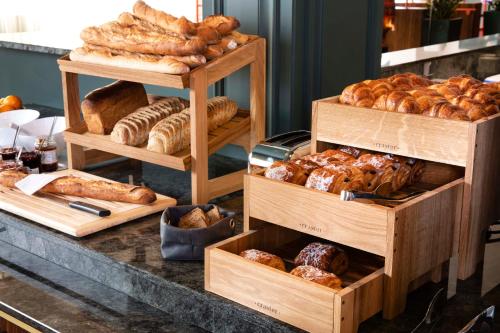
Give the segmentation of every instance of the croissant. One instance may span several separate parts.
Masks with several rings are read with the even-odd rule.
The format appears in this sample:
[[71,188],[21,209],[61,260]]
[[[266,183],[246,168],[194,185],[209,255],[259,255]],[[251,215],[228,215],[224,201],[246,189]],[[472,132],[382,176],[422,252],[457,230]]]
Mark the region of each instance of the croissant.
[[297,164],[280,161],[276,161],[270,166],[266,169],[265,173],[265,177],[271,179],[278,180],[295,184],[300,185],[304,185],[308,177],[305,170]]
[[340,97],[340,103],[347,104],[360,107],[365,107],[369,108],[372,107],[375,100],[375,97],[370,87],[363,83],[357,83],[348,86],[344,89]]
[[351,154],[340,150],[334,149],[329,149],[321,153],[323,154],[323,155],[329,158],[334,161],[340,161],[344,162],[355,159],[354,158]]
[[475,86],[482,85],[482,82],[476,79],[471,76],[464,74],[456,76],[452,77],[451,77],[447,80],[445,84],[450,85],[450,84],[458,87],[459,88],[461,93],[463,93],[469,89]]
[[330,166],[314,170],[309,176],[305,185],[306,188],[314,189],[331,193],[338,194],[343,190],[360,190],[364,187],[360,186],[358,178],[355,182],[350,180],[349,175],[345,169],[338,168],[334,168]]
[[394,90],[394,86],[384,79],[380,79],[376,80],[368,80],[362,81],[371,88],[375,99],[382,95]]
[[447,102],[446,98],[438,94],[436,95],[424,95],[417,98],[416,97],[416,101],[420,109],[423,111],[427,110],[434,105],[438,103]]
[[[345,174],[348,177],[343,179],[343,183],[339,185],[338,193],[343,190],[365,190],[367,187],[365,181],[364,173],[358,168],[352,165],[348,165],[336,162],[338,163],[333,163],[326,166],[324,168],[338,171]],[[336,191],[332,193],[337,193]]]
[[412,170],[412,166],[415,162],[415,160],[400,156],[388,154],[383,157],[394,162],[393,168],[396,169],[392,180],[392,184],[393,190],[397,191],[403,187],[408,184]]
[[351,162],[347,162],[351,165],[359,169],[363,174],[364,191],[374,191],[377,186],[381,184],[381,177],[382,173],[376,168],[372,165],[355,160],[355,161]]
[[436,91],[447,99],[451,99],[461,94],[460,90],[458,86],[442,84],[435,84],[428,87],[428,88]]
[[482,104],[489,117],[490,116],[499,112],[499,108],[498,107],[497,102],[487,90],[486,91],[479,88],[471,88],[465,92],[465,96],[469,97],[478,102]]
[[356,162],[351,165],[358,167],[362,167],[363,164],[367,164],[372,166],[378,172],[380,177],[379,180],[379,184],[389,182],[393,182],[394,175],[397,168],[394,162],[380,154],[364,154],[358,158]]
[[423,114],[427,116],[447,119],[462,120],[470,121],[470,119],[467,115],[465,111],[461,108],[448,102],[441,102],[434,105],[429,109],[424,111]]
[[392,112],[409,113],[418,114],[422,112],[415,98],[406,92],[402,91],[393,91],[388,94],[382,95],[375,101],[374,107],[375,109],[384,110]]
[[422,97],[423,96],[442,97],[444,97],[435,90],[428,88],[422,88],[420,89],[416,89],[408,91],[409,94],[416,98]]
[[406,74],[397,74],[388,78],[389,82],[393,85],[395,90],[405,91],[410,90],[414,88],[411,78]]
[[451,100],[451,103],[460,107],[464,109],[471,121],[475,121],[483,118],[488,117],[488,114],[483,107],[482,104],[466,96],[462,95]]

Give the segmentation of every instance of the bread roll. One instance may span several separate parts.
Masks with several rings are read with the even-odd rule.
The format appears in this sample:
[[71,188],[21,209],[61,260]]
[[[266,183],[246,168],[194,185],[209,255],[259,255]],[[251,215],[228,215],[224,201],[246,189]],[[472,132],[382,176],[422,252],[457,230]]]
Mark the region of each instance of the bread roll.
[[149,133],[156,123],[165,118],[175,113],[179,112],[189,105],[189,101],[176,97],[167,97],[169,98],[164,98],[153,104],[138,109],[124,118],[117,122],[111,134],[111,140],[116,143],[136,146],[141,145],[146,142]]
[[338,278],[335,274],[328,272],[322,270],[312,266],[298,266],[291,271],[290,274],[321,285],[337,290],[342,290],[342,280]]
[[[172,154],[190,146],[190,111],[187,109],[178,114],[170,116],[157,123],[151,130],[149,136],[147,149],[151,151],[167,154]],[[207,109],[208,131],[212,131],[230,121],[236,114],[238,110],[237,104],[226,97],[216,97],[208,100]]]
[[[59,194],[109,201],[114,201],[138,204],[149,204],[156,201],[156,194],[149,188],[120,183],[103,181],[104,180],[87,180],[73,176],[67,176],[56,179],[41,189],[40,192]],[[28,175],[18,171],[4,171],[0,173],[0,185],[12,188],[15,188],[15,183],[25,178]]]
[[279,257],[275,255],[262,251],[254,249],[250,249],[244,251],[240,253],[240,256],[248,260],[256,262],[278,269],[282,271],[286,271],[284,261]]
[[266,169],[265,173],[265,177],[271,179],[282,181],[299,185],[304,185],[308,177],[307,172],[300,166],[294,163],[280,161],[276,161],[270,166]]
[[299,266],[306,265],[313,266],[322,270],[331,272],[337,275],[342,275],[347,271],[349,264],[348,258],[345,252],[341,249],[333,245],[316,242],[308,244],[304,249],[303,248],[294,260],[294,265]]
[[117,81],[111,84],[93,91],[86,95],[81,104],[82,113],[89,132],[94,134],[109,135],[116,123],[122,118],[133,112],[138,108],[143,106],[148,105],[147,94],[142,84],[125,81]]
[[157,25],[168,31],[176,33],[180,35],[193,35],[196,33],[196,29],[195,24],[191,22],[184,17],[178,18],[159,10],[154,9],[145,3],[144,1],[138,0],[133,7],[133,14],[155,25]]

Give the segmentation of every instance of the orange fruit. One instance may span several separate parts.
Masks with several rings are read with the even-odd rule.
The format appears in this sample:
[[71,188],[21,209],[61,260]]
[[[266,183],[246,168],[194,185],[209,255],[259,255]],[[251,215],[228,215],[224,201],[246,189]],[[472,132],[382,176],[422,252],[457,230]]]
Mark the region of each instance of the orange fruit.
[[0,104],[0,113],[2,112],[13,111],[11,110],[16,110],[16,108],[10,105],[6,104],[2,104],[1,106]]
[[20,109],[22,106],[22,102],[20,98],[16,96],[12,95],[8,95],[10,96],[6,96],[3,100],[3,104],[5,105],[9,105],[13,107],[15,108],[13,109]]

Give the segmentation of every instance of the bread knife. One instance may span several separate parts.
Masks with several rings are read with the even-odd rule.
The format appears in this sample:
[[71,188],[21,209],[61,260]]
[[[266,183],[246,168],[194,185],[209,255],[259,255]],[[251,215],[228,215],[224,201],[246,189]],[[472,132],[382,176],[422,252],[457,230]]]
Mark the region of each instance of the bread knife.
[[106,217],[111,215],[111,211],[105,208],[79,201],[73,201],[65,199],[56,195],[45,193],[38,193],[35,195],[48,198],[52,200],[57,201],[64,204],[69,206],[69,207],[101,217]]

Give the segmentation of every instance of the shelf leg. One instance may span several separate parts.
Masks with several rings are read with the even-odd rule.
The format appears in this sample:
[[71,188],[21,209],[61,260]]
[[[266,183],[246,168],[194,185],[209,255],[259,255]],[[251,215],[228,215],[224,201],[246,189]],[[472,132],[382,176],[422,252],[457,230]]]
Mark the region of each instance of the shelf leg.
[[266,43],[265,39],[260,39],[256,45],[256,54],[255,61],[250,66],[250,110],[251,120],[250,143],[250,150],[258,143],[265,139],[266,123],[266,102],[265,98],[266,94]]
[[[76,126],[81,122],[80,113],[81,115],[80,104],[79,85],[78,74],[65,72],[61,72],[62,80],[63,95],[65,119],[67,128]],[[83,169],[85,165],[85,155],[83,147],[78,145],[68,143],[67,148],[68,168],[73,169]]]
[[191,172],[192,176],[192,204],[204,204],[208,202],[209,191],[208,180],[208,137],[207,104],[207,93],[208,89],[207,74],[206,70],[199,70],[192,73],[190,80],[190,94],[191,138],[191,150],[192,168]]

